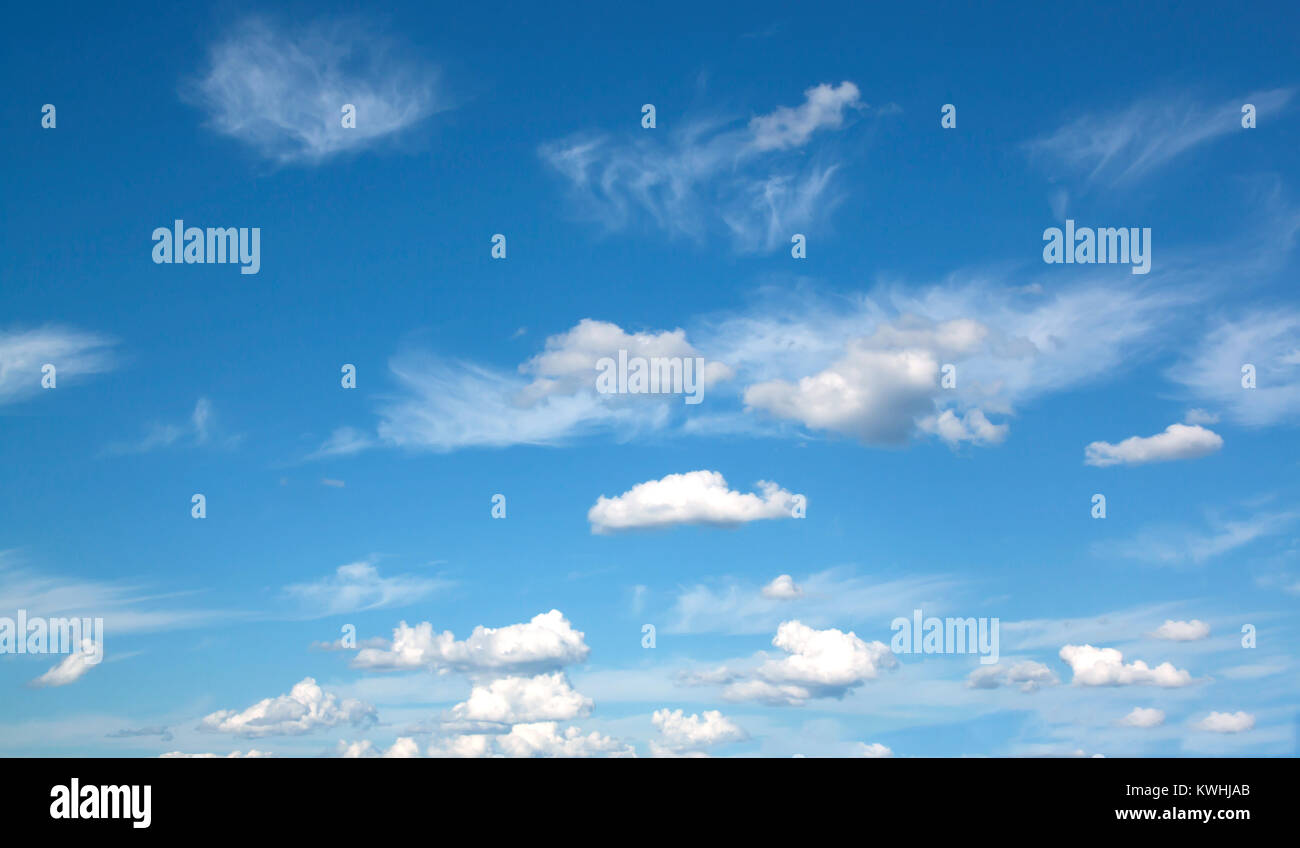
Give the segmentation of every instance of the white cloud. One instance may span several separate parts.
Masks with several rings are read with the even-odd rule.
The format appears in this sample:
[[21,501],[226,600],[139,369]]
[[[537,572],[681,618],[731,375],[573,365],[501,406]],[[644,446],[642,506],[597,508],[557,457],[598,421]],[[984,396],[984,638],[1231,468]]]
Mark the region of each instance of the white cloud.
[[[1185,386],[1195,398],[1211,404],[1236,423],[1256,427],[1293,423],[1300,413],[1300,310],[1288,305],[1278,305],[1269,308],[1251,311],[1235,320],[1224,321],[1208,331],[1191,353],[1167,372],[1170,379]],[[1250,364],[1256,371],[1255,389],[1242,388],[1243,366]]]
[[[881,324],[873,333],[850,341],[843,356],[824,371],[792,381],[772,380],[749,385],[744,392],[744,402],[749,408],[762,410],[778,418],[796,421],[810,428],[829,430],[875,444],[896,444],[905,441],[915,428],[917,420],[933,412],[940,387],[940,367],[946,357],[975,352],[987,334],[987,327],[965,318],[937,324],[906,316],[894,324]],[[977,419],[967,417],[971,427],[983,420],[983,436],[1001,440],[981,412]],[[941,431],[937,421],[930,426],[952,437],[959,428],[946,418]]]
[[593,533],[606,533],[633,529],[656,528],[687,524],[733,526],[757,520],[791,518],[795,495],[768,481],[759,481],[761,495],[730,490],[722,474],[716,471],[701,470],[671,475],[638,484],[628,491],[612,498],[601,495],[587,514]]
[[234,447],[241,440],[240,436],[219,436],[211,401],[205,397],[199,397],[188,421],[182,424],[154,423],[145,437],[133,442],[119,442],[108,445],[104,452],[113,455],[142,454],[160,448],[172,447],[181,442],[193,447],[215,443],[224,448]]
[[492,755],[493,745],[493,736],[478,734],[464,734],[451,736],[434,740],[427,750],[427,756],[434,758],[451,758],[460,759],[485,758]]
[[890,758],[894,757],[894,752],[888,747],[880,743],[858,743],[856,751],[856,756],[863,758]]
[[271,757],[270,753],[261,751],[256,749],[251,749],[246,753],[236,750],[228,754],[223,755],[212,753],[186,753],[178,751],[168,752],[160,755],[160,758],[264,758]]
[[794,581],[790,574],[781,574],[763,587],[761,591],[762,597],[771,600],[792,600],[803,596],[803,591]]
[[1216,433],[1198,425],[1172,424],[1162,433],[1147,437],[1132,436],[1116,444],[1099,441],[1091,442],[1086,448],[1085,464],[1102,467],[1124,464],[1140,464],[1202,457],[1221,449],[1224,440]]
[[1087,686],[1152,685],[1163,687],[1180,687],[1190,685],[1193,681],[1188,671],[1177,669],[1168,661],[1150,669],[1143,660],[1125,664],[1121,651],[1110,648],[1099,649],[1089,645],[1066,645],[1060,649],[1059,655],[1073,670],[1073,684]]
[[580,135],[541,146],[542,159],[566,179],[582,213],[612,230],[622,228],[641,217],[672,235],[703,241],[718,232],[729,233],[739,251],[770,250],[789,243],[790,236],[817,222],[838,200],[829,187],[839,165],[822,156],[810,156],[808,148],[815,135],[843,127],[848,110],[865,109],[853,82],[822,84],[808,89],[800,106],[753,117],[743,129],[725,121],[674,120],[665,115],[656,116],[661,126],[620,141],[604,135]]
[[375,708],[356,699],[339,700],[335,695],[324,692],[314,679],[308,677],[296,684],[288,694],[262,700],[243,711],[223,710],[212,713],[202,719],[199,726],[200,730],[228,733],[248,737],[259,737],[271,735],[301,735],[317,729],[345,724],[364,726],[376,722]]
[[48,326],[39,329],[0,331],[0,405],[14,402],[42,391],[42,367],[47,364],[55,366],[56,391],[67,380],[111,370],[114,366],[111,350],[114,342],[106,337],[92,333],[54,326]]
[[337,754],[340,758],[418,758],[420,754],[418,745],[412,737],[399,737],[390,747],[381,753],[370,740],[360,740],[349,743],[343,740],[338,741]]
[[1194,619],[1190,621],[1180,621],[1168,620],[1151,634],[1155,638],[1176,641],[1186,641],[1199,640],[1208,637],[1210,630],[1209,625],[1202,621]]
[[1117,723],[1122,726],[1138,728],[1150,728],[1158,726],[1164,723],[1166,716],[1162,710],[1151,708],[1136,707]]
[[307,616],[317,617],[410,604],[424,599],[450,585],[446,581],[414,575],[381,577],[373,562],[360,561],[337,567],[334,575],[308,583],[291,584],[284,588],[285,594],[301,603]]
[[395,628],[392,643],[385,649],[366,648],[359,651],[353,662],[354,667],[381,669],[443,668],[475,672],[488,671],[512,672],[549,670],[586,660],[590,650],[581,631],[576,631],[560,611],[552,610],[536,616],[528,622],[497,628],[477,626],[466,640],[457,641],[451,631],[435,634],[429,621],[410,627],[403,621]]
[[939,415],[922,419],[917,422],[920,429],[934,434],[950,446],[955,447],[962,442],[968,442],[979,445],[989,445],[998,444],[1004,441],[1009,429],[1008,424],[992,424],[979,408],[967,410],[960,418],[951,409],[945,410]]
[[1060,163],[1068,173],[1082,175],[1089,182],[1116,185],[1131,183],[1151,173],[1195,147],[1214,139],[1240,130],[1242,103],[1253,103],[1261,115],[1277,114],[1291,98],[1292,89],[1277,89],[1253,93],[1214,105],[1193,102],[1185,96],[1171,96],[1141,100],[1118,112],[1103,115],[1089,114],[1077,118],[1047,135],[1033,140],[1026,145],[1031,154]]
[[[400,58],[400,47],[359,20],[322,21],[303,26],[281,27],[261,18],[248,18],[211,48],[208,65],[200,78],[185,90],[186,96],[207,111],[211,128],[247,144],[263,156],[281,163],[316,163],[342,152],[360,150],[413,125],[447,106],[436,84],[436,72],[417,61]],[[356,110],[355,128],[342,127],[343,104],[352,104]]]
[[660,743],[667,750],[678,753],[741,741],[747,738],[745,731],[717,710],[705,711],[701,714],[685,715],[683,710],[659,709],[652,714],[652,723],[660,732]]
[[497,746],[505,756],[518,758],[533,757],[564,758],[593,757],[636,757],[632,747],[610,737],[594,732],[584,736],[577,727],[569,727],[560,733],[556,722],[539,722],[514,725],[509,733],[497,738]]
[[1253,729],[1255,725],[1255,716],[1243,711],[1232,713],[1216,712],[1212,711],[1204,718],[1194,723],[1194,728],[1205,731],[1219,733],[1238,733]]
[[75,682],[93,667],[101,662],[103,657],[102,646],[90,639],[83,639],[79,650],[71,652],[60,662],[32,681],[30,685],[38,688],[63,686]]
[[551,674],[528,677],[506,677],[493,680],[489,683],[474,685],[468,700],[455,706],[450,712],[450,719],[459,722],[486,722],[502,724],[530,723],[567,720],[588,715],[593,707],[592,700],[573,690],[563,673],[558,671]]
[[976,689],[994,689],[1003,685],[1018,686],[1022,692],[1029,693],[1036,691],[1042,686],[1053,685],[1059,681],[1046,665],[1035,661],[1026,660],[1008,665],[997,664],[979,667],[968,676],[967,686]]
[[753,678],[730,683],[722,693],[730,700],[756,700],[778,705],[800,705],[810,699],[828,697],[839,698],[855,687],[878,676],[881,669],[896,667],[897,662],[888,646],[878,641],[867,643],[851,632],[845,633],[837,629],[816,630],[792,619],[780,625],[771,643],[786,653],[786,657],[764,661],[755,671]]

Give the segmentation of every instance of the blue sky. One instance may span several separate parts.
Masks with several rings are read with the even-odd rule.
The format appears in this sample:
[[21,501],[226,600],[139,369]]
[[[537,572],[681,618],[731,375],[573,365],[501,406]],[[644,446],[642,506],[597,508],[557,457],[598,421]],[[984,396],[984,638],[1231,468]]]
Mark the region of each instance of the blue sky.
[[[661,6],[650,16],[588,4],[479,11],[397,3],[382,14],[331,4],[155,6],[130,17],[93,5],[51,3],[11,13],[3,38],[4,267],[0,319],[0,615],[103,617],[102,662],[48,673],[74,656],[0,655],[0,750],[12,755],[341,754],[840,756],[1253,755],[1297,752],[1298,702],[1300,307],[1295,295],[1300,114],[1293,10],[1252,6],[1229,18],[1183,5],[1095,5],[1074,16],[1029,6],[997,15],[949,3],[892,12],[851,3],[807,9],[761,3],[734,10]],[[619,351],[705,360],[704,400],[597,393],[596,360]],[[180,218],[190,227],[260,227],[260,272],[225,264],[155,264],[150,234]],[[915,611],[1000,622],[998,663],[967,653],[894,654],[891,621]],[[1151,266],[1045,264],[1043,231],[1069,220],[1081,227],[1150,228]],[[341,127],[342,104],[357,106],[356,127]],[[356,389],[341,387],[343,364],[356,365]]]

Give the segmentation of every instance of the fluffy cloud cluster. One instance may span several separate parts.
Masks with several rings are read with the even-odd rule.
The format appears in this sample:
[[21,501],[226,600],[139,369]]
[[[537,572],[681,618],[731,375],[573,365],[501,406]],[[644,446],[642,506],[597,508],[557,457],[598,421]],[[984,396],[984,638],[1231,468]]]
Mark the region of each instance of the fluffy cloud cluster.
[[1056,677],[1046,665],[1035,661],[1026,660],[1005,666],[1000,664],[980,667],[970,674],[966,686],[977,689],[994,689],[1004,685],[1011,686],[1018,686],[1022,692],[1034,692],[1042,686],[1052,685],[1058,682]]
[[933,417],[935,403],[940,387],[940,368],[947,358],[973,353],[982,345],[988,332],[985,326],[965,318],[934,324],[912,318],[890,325],[881,325],[871,335],[850,340],[844,355],[826,369],[797,381],[775,380],[755,383],[744,390],[745,405],[814,429],[829,430],[873,444],[897,444],[905,441],[921,419],[927,419],[926,427],[952,443],[967,441],[998,442],[1006,430],[990,424],[981,412],[972,411],[960,420],[952,415]]
[[660,739],[651,745],[655,755],[668,754],[681,757],[685,752],[702,753],[702,749],[747,739],[745,731],[717,710],[687,716],[682,709],[675,710],[659,709],[652,714],[652,723],[660,731]]
[[511,724],[564,721],[589,714],[593,706],[592,700],[573,690],[563,673],[558,671],[551,674],[528,677],[502,677],[485,684],[474,685],[468,700],[455,706],[449,714],[453,721]]
[[892,758],[895,754],[890,748],[880,743],[858,743],[856,754],[859,758]]
[[1148,437],[1132,436],[1116,444],[1099,441],[1091,442],[1085,449],[1085,464],[1102,467],[1124,464],[1141,464],[1203,457],[1220,449],[1224,440],[1217,434],[1199,425],[1171,424],[1164,432]]
[[1187,686],[1193,682],[1189,672],[1177,669],[1168,661],[1150,669],[1143,660],[1125,664],[1121,651],[1110,648],[1099,649],[1089,645],[1078,646],[1066,645],[1060,649],[1059,656],[1073,669],[1073,684],[1089,686],[1152,685],[1169,688]]
[[638,484],[628,491],[615,497],[600,496],[587,515],[594,533],[601,533],[689,524],[732,526],[758,520],[792,517],[797,497],[773,482],[759,481],[760,494],[730,490],[723,475],[716,471],[701,470],[678,474],[670,474],[660,480],[653,480]]
[[896,668],[897,662],[888,646],[878,641],[865,642],[852,632],[845,633],[837,629],[816,630],[796,620],[780,623],[772,644],[788,655],[779,659],[769,659],[759,666],[749,678],[731,682],[722,693],[730,700],[755,700],[775,705],[800,705],[813,698],[831,697],[838,698],[859,685],[878,676],[881,669]]
[[575,630],[559,610],[551,610],[526,622],[499,628],[476,627],[467,639],[458,642],[451,630],[435,634],[431,623],[425,621],[411,628],[403,620],[395,630],[391,644],[385,648],[366,648],[359,651],[353,662],[355,667],[374,669],[403,669],[426,668],[436,670],[448,669],[479,673],[488,671],[515,672],[551,670],[569,664],[585,661],[590,651],[582,632]]
[[260,737],[274,735],[302,735],[318,729],[345,724],[364,727],[376,722],[376,712],[374,707],[355,699],[339,700],[335,695],[324,692],[314,679],[307,677],[294,686],[289,694],[262,700],[241,712],[230,710],[217,711],[203,718],[199,726],[200,730],[228,733],[246,737]]

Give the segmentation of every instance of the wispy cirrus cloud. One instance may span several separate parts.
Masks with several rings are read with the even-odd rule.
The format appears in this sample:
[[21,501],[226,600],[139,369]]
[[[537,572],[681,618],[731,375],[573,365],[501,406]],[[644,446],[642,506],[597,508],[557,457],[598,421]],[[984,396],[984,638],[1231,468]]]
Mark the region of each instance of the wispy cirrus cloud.
[[867,110],[856,84],[846,81],[835,85],[824,83],[805,90],[803,103],[755,116],[743,125],[724,119],[686,119],[680,123],[659,116],[660,127],[625,138],[601,134],[580,134],[541,146],[541,159],[568,180],[571,192],[582,213],[611,230],[623,229],[641,218],[671,235],[700,241],[724,231],[740,251],[772,250],[828,212],[839,199],[832,185],[841,160],[823,150],[809,150],[816,137],[844,128],[851,114]]
[[305,616],[316,617],[378,609],[416,603],[450,586],[450,581],[421,575],[401,574],[393,576],[381,576],[373,561],[360,561],[339,566],[332,575],[313,581],[288,585],[284,589],[285,594],[300,605]]
[[0,330],[0,405],[17,401],[41,391],[44,364],[53,365],[56,388],[59,381],[110,371],[114,368],[113,340],[99,334],[54,325],[24,330]]
[[1081,177],[1086,183],[1113,186],[1130,184],[1150,174],[1193,149],[1230,133],[1241,131],[1242,104],[1253,103],[1261,120],[1268,120],[1289,103],[1295,90],[1290,87],[1255,92],[1224,102],[1209,104],[1185,94],[1142,99],[1119,111],[1101,114],[1093,113],[1080,116],[1049,133],[1029,141],[1024,146],[1032,157],[1049,163],[1067,175]]
[[[439,86],[437,72],[368,22],[357,19],[321,20],[305,24],[280,24],[263,17],[249,17],[211,46],[207,64],[199,78],[184,85],[183,96],[206,110],[211,128],[246,144],[264,157],[282,164],[317,164],[337,154],[368,148],[449,107],[448,99]],[[345,128],[342,121],[344,104],[355,106],[355,127]]]

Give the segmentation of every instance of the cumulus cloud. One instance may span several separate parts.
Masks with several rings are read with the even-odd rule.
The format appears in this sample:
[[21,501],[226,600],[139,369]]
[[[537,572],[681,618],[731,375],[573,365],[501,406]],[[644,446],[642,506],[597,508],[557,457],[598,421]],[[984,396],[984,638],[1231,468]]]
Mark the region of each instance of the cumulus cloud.
[[733,526],[757,520],[791,518],[796,496],[772,482],[762,481],[758,484],[761,494],[730,491],[722,474],[715,471],[701,470],[686,473],[670,474],[660,480],[653,480],[638,484],[628,491],[612,498],[601,495],[587,515],[593,532],[600,534],[634,529],[657,528],[688,524]]
[[1236,733],[1243,732],[1253,729],[1255,725],[1255,716],[1243,711],[1232,713],[1216,712],[1212,711],[1204,718],[1194,723],[1194,727],[1200,730],[1217,733]]
[[341,758],[416,758],[420,757],[419,746],[412,737],[399,737],[390,747],[381,753],[370,740],[362,740],[351,742],[340,740],[337,747],[337,756]]
[[212,713],[202,719],[198,728],[205,731],[228,733],[246,737],[259,737],[273,735],[302,735],[321,728],[333,727],[343,724],[366,726],[377,721],[375,707],[355,699],[339,699],[334,695],[323,691],[313,678],[307,677],[294,686],[288,694],[262,700],[241,712],[226,709]]
[[541,146],[540,157],[566,180],[581,214],[615,231],[642,219],[672,235],[701,241],[719,232],[728,234],[740,251],[770,250],[789,243],[790,235],[809,227],[839,201],[830,186],[839,164],[824,156],[808,156],[814,137],[842,128],[850,112],[864,109],[857,86],[847,81],[838,85],[820,84],[804,91],[804,103],[753,117],[744,127],[720,120],[674,120],[649,134],[639,133],[623,140],[606,135],[580,134]]
[[1072,668],[1074,685],[1092,686],[1153,685],[1163,687],[1180,687],[1190,685],[1193,681],[1188,671],[1176,669],[1169,661],[1152,668],[1142,661],[1124,664],[1122,652],[1111,648],[1098,649],[1090,645],[1066,645],[1060,649],[1059,656]]
[[377,669],[447,669],[472,672],[496,671],[507,672],[546,671],[585,661],[590,651],[582,632],[575,630],[559,610],[553,610],[533,617],[530,621],[499,628],[476,626],[467,639],[458,642],[450,630],[435,635],[431,623],[425,621],[411,628],[403,620],[395,630],[392,641],[386,648],[366,648],[359,651],[353,662],[354,667]]
[[103,657],[103,646],[91,639],[83,639],[79,649],[68,654],[64,659],[44,673],[31,681],[30,685],[36,688],[57,687],[70,684],[78,680],[92,668],[101,662]]
[[1224,440],[1217,434],[1201,426],[1175,423],[1168,426],[1164,432],[1148,437],[1132,436],[1116,444],[1099,441],[1091,442],[1086,448],[1085,464],[1102,467],[1124,464],[1140,464],[1202,457],[1221,449]]
[[865,682],[876,678],[882,669],[894,668],[898,664],[888,646],[878,641],[867,643],[851,631],[846,633],[834,628],[819,630],[807,626],[795,619],[781,623],[771,643],[786,653],[784,657],[764,661],[749,678],[730,683],[722,692],[730,700],[755,700],[775,705],[801,705],[810,699],[827,697],[838,698]]
[[285,594],[299,603],[307,616],[318,617],[416,603],[450,585],[445,581],[416,575],[400,575],[389,577],[381,577],[375,565],[368,561],[359,561],[338,567],[333,575],[312,582],[287,585],[284,589]]
[[771,600],[792,600],[803,596],[803,590],[796,584],[790,574],[782,574],[775,578],[761,589],[762,597]]
[[635,757],[635,752],[632,747],[608,736],[593,732],[584,736],[577,727],[569,727],[560,732],[556,722],[538,722],[513,725],[509,733],[498,737],[496,741],[497,747],[505,756],[517,758],[540,757],[546,758]]
[[969,675],[967,682],[968,688],[983,689],[993,689],[1003,686],[1018,686],[1022,692],[1029,693],[1036,691],[1043,686],[1053,685],[1058,682],[1057,678],[1045,664],[1027,660],[1007,665],[998,664],[979,667]]
[[564,721],[588,715],[593,707],[592,700],[573,690],[563,673],[558,672],[530,677],[506,677],[493,680],[489,683],[473,686],[469,699],[451,708],[450,717],[455,722],[483,722],[501,724],[533,723],[551,721]]
[[42,391],[43,366],[49,364],[55,367],[54,375],[57,386],[68,380],[109,371],[114,367],[113,341],[101,335],[57,326],[49,326],[37,329],[0,331],[0,405],[14,402]]
[[1162,709],[1135,707],[1131,712],[1117,722],[1121,726],[1137,728],[1150,728],[1158,726],[1164,723],[1166,716]]
[[272,756],[270,752],[265,752],[255,749],[251,749],[246,753],[236,750],[228,754],[202,753],[188,753],[177,751],[168,752],[160,755],[160,758],[266,758]]
[[[974,352],[985,339],[987,328],[966,318],[935,324],[908,316],[896,323],[878,326],[872,334],[849,341],[844,355],[827,369],[795,381],[773,380],[752,384],[743,392],[746,406],[816,429],[828,430],[875,444],[896,444],[905,441],[921,419],[933,412],[940,387],[940,370],[944,357]],[[971,440],[1000,441],[1005,432],[990,424],[982,413],[958,419],[953,416],[932,418],[926,426],[949,441]]]
[[652,714],[652,723],[659,730],[660,738],[657,744],[668,751],[679,755],[683,752],[698,752],[705,748],[741,741],[747,738],[745,731],[717,710],[706,711],[701,714],[685,715],[683,710],[659,709]]
[[1168,620],[1151,634],[1155,638],[1176,641],[1190,641],[1203,639],[1209,636],[1210,630],[1209,624],[1196,619],[1189,621],[1180,621]]
[[[403,58],[402,47],[361,20],[322,21],[289,27],[256,17],[243,20],[232,32],[211,47],[206,70],[182,92],[208,113],[208,126],[253,148],[259,155],[280,163],[316,164],[339,153],[364,149],[409,127],[447,106],[446,98],[438,89],[436,72],[414,59]],[[343,105],[355,106],[355,128],[342,127]]]
[[858,743],[856,751],[856,756],[860,758],[890,758],[894,757],[894,752],[888,747],[880,743]]

